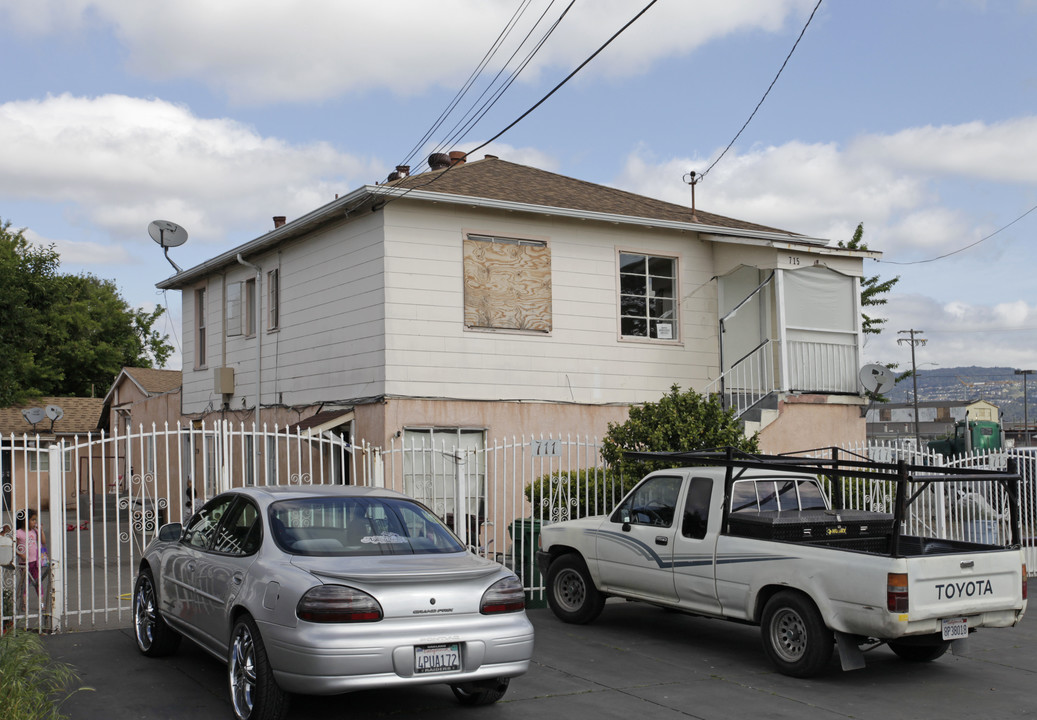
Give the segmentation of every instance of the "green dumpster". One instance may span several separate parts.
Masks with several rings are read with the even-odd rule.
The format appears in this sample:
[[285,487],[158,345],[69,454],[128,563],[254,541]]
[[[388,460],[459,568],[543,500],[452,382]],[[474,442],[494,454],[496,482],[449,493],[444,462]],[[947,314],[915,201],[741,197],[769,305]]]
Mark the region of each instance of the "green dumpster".
[[517,518],[511,524],[508,529],[512,542],[512,550],[509,556],[513,569],[519,577],[525,587],[526,602],[527,608],[546,608],[545,589],[541,574],[536,566],[536,552],[538,548],[541,520],[534,518]]

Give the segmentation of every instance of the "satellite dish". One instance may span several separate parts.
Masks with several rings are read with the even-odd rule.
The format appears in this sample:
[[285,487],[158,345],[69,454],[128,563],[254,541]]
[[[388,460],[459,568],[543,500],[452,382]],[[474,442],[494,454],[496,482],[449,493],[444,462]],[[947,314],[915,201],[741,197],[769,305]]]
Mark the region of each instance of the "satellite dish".
[[44,408],[34,407],[32,408],[22,409],[22,414],[28,423],[35,425],[40,422],[47,416]]
[[44,410],[45,415],[53,422],[55,422],[63,418],[64,412],[60,406],[52,405],[48,405]]
[[151,238],[162,247],[167,260],[178,273],[183,271],[169,256],[169,248],[183,245],[188,239],[187,231],[175,223],[163,220],[155,220],[149,224],[148,231]]
[[183,245],[187,241],[188,237],[187,231],[182,227],[172,222],[163,220],[155,220],[149,224],[148,231],[151,238],[157,243],[164,248],[175,247]]
[[867,391],[876,394],[882,394],[893,387],[895,383],[895,376],[889,368],[879,364],[870,364],[865,366],[860,370],[859,375],[860,382]]

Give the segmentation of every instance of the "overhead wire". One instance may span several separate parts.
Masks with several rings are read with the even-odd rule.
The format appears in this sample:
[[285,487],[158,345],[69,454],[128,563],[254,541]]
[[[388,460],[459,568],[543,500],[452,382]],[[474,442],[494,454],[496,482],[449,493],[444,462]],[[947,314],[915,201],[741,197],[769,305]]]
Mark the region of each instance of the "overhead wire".
[[[536,103],[492,137],[472,150],[468,151],[465,155],[471,155],[498,139],[534,111],[578,73],[624,32],[647,12],[659,0],[651,0],[634,16],[618,30],[595,51]],[[423,183],[411,185],[398,194],[386,198],[381,207],[391,202],[406,197],[409,193],[429,186],[448,173],[455,166],[449,166]]]
[[913,265],[931,263],[954,255],[970,249],[992,238],[1020,221],[1030,214],[1037,210],[1036,204],[1021,215],[1002,227],[986,236],[970,244],[958,249],[935,257],[922,260],[912,261],[894,261],[877,259],[877,261],[882,263],[896,265]]
[[824,0],[818,0],[799,35],[774,78],[747,120],[720,154],[698,178],[697,182],[701,182],[732,147],[753,119],[775,85],[798,46],[821,4]]
[[658,0],[652,0],[630,20],[615,33],[602,45],[542,98],[536,103],[494,136],[467,153],[474,153],[498,139],[533,112],[578,73],[617,38],[646,13]]
[[[561,23],[576,1],[572,0],[562,13],[548,29],[508,78],[477,110],[474,105],[453,128],[451,136],[437,147],[434,151],[440,151],[445,147],[449,147],[463,139],[489,111],[522,73]],[[476,101],[476,104],[483,99],[507,68],[506,64],[498,73]],[[521,48],[532,34],[532,30],[510,57],[507,64],[511,63]],[[551,6],[547,7],[538,20],[533,29],[539,26],[543,20]]]
[[[482,112],[476,117],[468,122],[464,130],[465,134],[482,118],[527,65],[558,26],[576,1],[572,0],[565,10],[540,39],[510,78],[505,86],[497,91],[490,104],[484,103]],[[489,88],[493,86],[521,49],[528,41],[556,1],[551,0],[544,11],[526,34],[490,84],[473,103],[473,107],[484,98]],[[440,127],[447,114],[455,109],[460,99],[471,87],[475,78],[488,63],[490,58],[499,50],[502,42],[495,42],[466,84],[466,88],[457,94],[446,111],[442,113],[434,128]],[[501,41],[511,33],[520,17],[530,5],[528,1],[519,7],[512,19],[498,37]],[[422,140],[415,146],[401,165],[406,165],[418,150],[427,140],[431,133],[426,133]],[[344,210],[348,214],[367,202],[367,198],[362,198],[355,204]],[[438,152],[452,140],[448,139],[435,145],[433,152]],[[413,188],[409,188],[400,195],[384,200],[382,205],[409,193]],[[451,131],[451,137],[457,137],[458,122]],[[471,107],[463,117],[467,118],[472,111]]]
[[528,8],[532,0],[523,0],[516,9],[512,16],[466,81],[429,129],[415,145],[399,165],[407,165],[413,159],[423,146],[442,125],[467,93],[513,30]]

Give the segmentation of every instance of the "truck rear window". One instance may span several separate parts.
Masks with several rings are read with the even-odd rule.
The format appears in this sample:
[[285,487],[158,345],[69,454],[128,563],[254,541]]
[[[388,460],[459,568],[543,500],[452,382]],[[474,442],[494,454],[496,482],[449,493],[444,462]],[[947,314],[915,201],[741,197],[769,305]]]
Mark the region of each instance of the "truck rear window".
[[753,479],[736,481],[732,488],[731,513],[788,510],[826,509],[827,504],[818,484],[813,479],[786,479]]

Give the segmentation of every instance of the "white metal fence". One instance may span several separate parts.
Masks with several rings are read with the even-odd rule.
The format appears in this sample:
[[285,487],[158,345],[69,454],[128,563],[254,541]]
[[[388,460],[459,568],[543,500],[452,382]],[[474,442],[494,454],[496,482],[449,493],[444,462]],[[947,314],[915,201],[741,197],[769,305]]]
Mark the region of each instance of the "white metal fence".
[[[142,550],[163,522],[183,520],[204,501],[227,488],[245,485],[356,484],[393,488],[421,501],[443,517],[475,551],[509,566],[523,578],[532,606],[543,602],[543,582],[534,566],[538,530],[545,523],[609,511],[622,495],[622,484],[605,471],[596,439],[525,437],[489,442],[423,444],[395,442],[387,448],[356,446],[345,437],[275,428],[255,431],[220,423],[97,436],[46,447],[38,436],[0,437],[3,476],[0,529],[9,528],[0,538],[0,612],[4,623],[42,630],[87,629],[129,625],[132,585]],[[912,507],[906,532],[953,539],[1006,542],[1011,537],[1003,491],[957,483],[931,485]],[[948,460],[932,454],[920,455],[893,445],[871,445],[839,449],[848,457],[1004,468],[1010,458],[1017,461],[1023,480],[1020,489],[1023,537],[1031,572],[1037,567],[1034,543],[1037,536],[1037,456],[1016,452],[997,452]],[[892,512],[893,483],[843,482],[843,506]],[[16,528],[35,513],[49,560],[37,570],[14,557]]]

